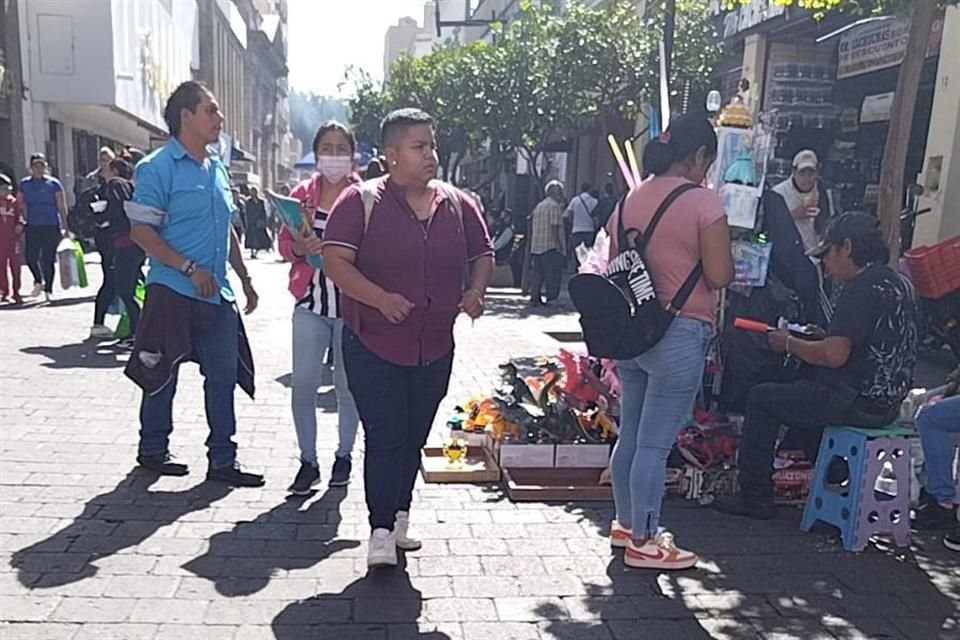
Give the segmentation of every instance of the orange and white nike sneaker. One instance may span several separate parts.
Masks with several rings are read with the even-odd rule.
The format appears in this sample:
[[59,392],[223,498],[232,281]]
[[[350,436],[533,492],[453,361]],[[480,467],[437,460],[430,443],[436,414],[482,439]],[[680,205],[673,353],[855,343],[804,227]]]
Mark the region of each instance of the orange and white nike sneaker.
[[632,536],[632,529],[624,527],[616,520],[611,522],[610,535],[610,546],[616,548],[626,548]]
[[698,562],[698,555],[679,548],[675,545],[673,535],[665,531],[660,531],[657,535],[641,545],[636,545],[631,538],[628,542],[624,555],[624,561],[627,566],[642,569],[669,570],[681,570],[693,567]]

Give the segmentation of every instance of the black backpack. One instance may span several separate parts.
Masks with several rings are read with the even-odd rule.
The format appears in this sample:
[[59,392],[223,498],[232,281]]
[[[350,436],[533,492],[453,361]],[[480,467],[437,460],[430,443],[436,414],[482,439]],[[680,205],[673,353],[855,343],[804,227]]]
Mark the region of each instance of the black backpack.
[[570,279],[568,289],[573,303],[579,313],[584,338],[591,356],[623,360],[633,358],[649,350],[659,342],[701,278],[703,269],[702,262],[698,263],[683,284],[675,297],[665,309],[658,299],[654,287],[652,275],[644,259],[645,249],[662,217],[677,198],[698,186],[686,183],[672,191],[659,206],[645,232],[634,229],[625,229],[623,221],[623,206],[626,195],[619,201],[617,209],[617,228],[619,253],[609,264],[605,275],[579,274]]
[[77,201],[68,218],[68,228],[76,237],[87,239],[93,238],[103,225],[103,214],[99,215],[94,212],[91,205],[103,199],[102,187],[98,185],[84,190],[77,197]]

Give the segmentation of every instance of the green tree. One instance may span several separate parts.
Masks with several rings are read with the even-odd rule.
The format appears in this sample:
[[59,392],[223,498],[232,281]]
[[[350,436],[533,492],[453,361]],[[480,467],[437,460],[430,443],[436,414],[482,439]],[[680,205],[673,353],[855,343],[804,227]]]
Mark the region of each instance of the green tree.
[[[538,183],[542,183],[541,158],[548,143],[598,125],[605,130],[612,117],[634,118],[641,103],[654,100],[658,90],[657,44],[662,22],[655,13],[644,19],[632,4],[618,1],[602,9],[591,9],[576,1],[564,10],[524,1],[517,16],[507,25],[496,30],[496,41],[480,58],[477,89],[486,103],[485,131],[495,149],[514,150],[527,160]],[[681,0],[677,8],[678,23],[686,37],[677,47],[671,87],[682,87],[685,79],[702,93],[721,51],[708,19],[706,0]]]
[[[896,262],[900,245],[900,232],[899,215],[903,201],[906,161],[921,72],[930,33],[940,6],[960,4],[960,0],[771,0],[778,4],[811,9],[818,18],[832,11],[847,11],[853,13],[897,13],[909,17],[911,26],[907,50],[900,67],[881,168],[878,215],[891,255],[891,260]],[[731,6],[736,2],[746,4],[750,0],[732,0],[727,4]]]
[[484,139],[483,129],[480,125],[483,115],[484,104],[474,85],[480,72],[479,59],[487,45],[481,41],[465,46],[436,48],[431,54],[418,58],[401,57],[392,65],[387,89],[389,102],[392,108],[398,108],[414,106],[425,110],[435,118],[438,150],[443,178],[450,179],[455,175],[460,163],[468,153],[478,150]]
[[349,67],[346,71],[344,78],[339,87],[341,91],[347,90],[351,95],[346,102],[350,124],[358,140],[377,148],[380,148],[380,125],[382,120],[389,111],[389,97],[382,87],[375,83],[369,73],[364,70],[353,67]]

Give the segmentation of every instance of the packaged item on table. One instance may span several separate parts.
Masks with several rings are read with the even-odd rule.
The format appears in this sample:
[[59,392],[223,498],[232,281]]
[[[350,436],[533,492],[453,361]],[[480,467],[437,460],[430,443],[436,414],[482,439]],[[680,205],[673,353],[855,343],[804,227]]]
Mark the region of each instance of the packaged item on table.
[[814,472],[814,463],[806,459],[804,452],[791,450],[780,450],[777,454],[774,464],[775,470],[772,477],[774,484],[774,494],[777,504],[803,504],[808,496]]
[[766,283],[772,249],[772,242],[755,242],[744,240],[733,240],[732,247],[735,271],[735,284],[743,286],[758,287],[763,287]]

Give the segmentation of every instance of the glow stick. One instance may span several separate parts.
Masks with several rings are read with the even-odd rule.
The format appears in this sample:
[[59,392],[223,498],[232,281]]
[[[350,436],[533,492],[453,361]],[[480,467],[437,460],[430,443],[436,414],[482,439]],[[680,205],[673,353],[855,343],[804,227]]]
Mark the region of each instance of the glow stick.
[[609,133],[607,140],[609,145],[618,164],[624,179],[630,189],[636,186],[631,172],[625,160],[614,135]]
[[662,39],[659,43],[660,67],[660,74],[661,126],[664,131],[668,128],[671,116],[669,100],[668,81],[666,69],[666,54],[664,41]]
[[628,137],[624,142],[627,154],[627,157],[635,185],[639,185],[641,182],[641,176],[636,156],[634,146]]

